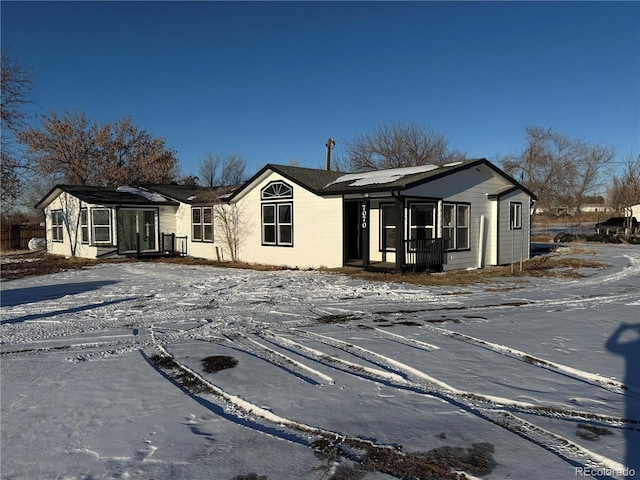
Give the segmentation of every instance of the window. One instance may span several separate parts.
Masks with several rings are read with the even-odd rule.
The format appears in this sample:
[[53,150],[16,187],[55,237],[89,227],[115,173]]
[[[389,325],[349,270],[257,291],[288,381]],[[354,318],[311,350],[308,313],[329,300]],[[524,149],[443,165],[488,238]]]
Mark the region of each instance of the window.
[[447,250],[464,250],[470,248],[470,206],[465,204],[445,204],[443,207],[443,230],[444,248]]
[[431,203],[415,203],[410,205],[409,238],[412,240],[428,239],[435,238],[435,204]]
[[457,226],[456,237],[457,242],[456,249],[470,249],[470,205],[457,205]]
[[266,187],[262,189],[261,194],[261,200],[282,199],[288,199],[293,197],[293,188],[286,183],[279,181],[269,183]]
[[98,208],[91,211],[93,244],[112,244],[112,233],[111,210],[106,208]]
[[55,210],[51,212],[52,241],[56,242],[63,242],[63,214],[62,210]]
[[444,248],[447,250],[452,250],[456,249],[456,205],[446,204],[443,207],[443,230]]
[[509,225],[510,229],[522,229],[522,203],[515,203],[511,202],[510,205],[510,221]]
[[293,246],[293,204],[291,201],[283,202],[279,200],[293,198],[293,191],[292,187],[281,181],[276,181],[270,183],[261,190],[262,208],[262,245],[285,246]]
[[382,251],[395,251],[396,235],[396,208],[395,204],[380,204],[380,233],[381,237],[380,242],[380,247]]
[[192,207],[192,241],[213,242],[213,207]]
[[82,208],[80,211],[80,220],[81,238],[81,242],[85,244],[89,243],[89,235],[88,216],[88,212],[87,208]]
[[292,246],[293,242],[293,217],[292,213],[293,205],[289,201],[288,203],[271,203],[262,205],[262,241],[264,245],[269,245]]

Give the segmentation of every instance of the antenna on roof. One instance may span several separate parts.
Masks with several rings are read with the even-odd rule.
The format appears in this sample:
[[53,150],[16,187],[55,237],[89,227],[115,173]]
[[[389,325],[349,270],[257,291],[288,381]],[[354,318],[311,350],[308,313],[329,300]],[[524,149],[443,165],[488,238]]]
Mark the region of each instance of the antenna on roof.
[[326,170],[329,171],[331,170],[331,150],[335,145],[335,140],[330,137],[329,137],[325,146],[326,146]]

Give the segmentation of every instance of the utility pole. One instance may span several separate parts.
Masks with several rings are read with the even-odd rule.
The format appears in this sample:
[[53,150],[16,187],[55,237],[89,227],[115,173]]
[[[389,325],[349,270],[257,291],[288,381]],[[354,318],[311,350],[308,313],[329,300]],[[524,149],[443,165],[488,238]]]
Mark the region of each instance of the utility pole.
[[331,170],[331,150],[335,145],[335,140],[330,137],[329,137],[325,146],[326,146],[326,170],[329,171]]

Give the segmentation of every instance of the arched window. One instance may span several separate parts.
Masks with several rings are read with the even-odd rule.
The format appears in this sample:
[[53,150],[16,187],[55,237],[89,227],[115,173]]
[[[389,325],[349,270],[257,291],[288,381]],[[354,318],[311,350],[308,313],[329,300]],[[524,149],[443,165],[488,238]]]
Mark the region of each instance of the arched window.
[[281,181],[275,181],[270,183],[262,189],[261,194],[261,199],[266,200],[289,199],[293,197],[293,191],[292,187],[285,183]]
[[261,190],[262,210],[262,244],[266,246],[293,246],[293,203],[291,200],[293,197],[293,190],[291,186],[281,181],[275,181],[270,183]]

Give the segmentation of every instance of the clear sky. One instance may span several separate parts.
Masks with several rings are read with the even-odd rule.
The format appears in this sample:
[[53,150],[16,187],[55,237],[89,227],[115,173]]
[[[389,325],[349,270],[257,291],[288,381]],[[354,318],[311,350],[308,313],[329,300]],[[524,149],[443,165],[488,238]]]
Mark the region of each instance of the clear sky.
[[286,163],[295,158],[300,166],[323,167],[327,137],[334,137],[338,155],[345,142],[386,122],[409,121],[446,135],[451,147],[471,157],[492,159],[523,150],[525,125],[549,127],[572,138],[615,147],[620,161],[629,153],[640,154],[640,2],[90,2],[13,2],[1,1],[2,49],[32,71],[35,85],[31,95],[38,113],[85,112],[88,117],[104,123],[131,116],[134,124],[165,140],[178,154],[183,174],[195,174],[203,153],[244,154],[249,175],[267,163]]

